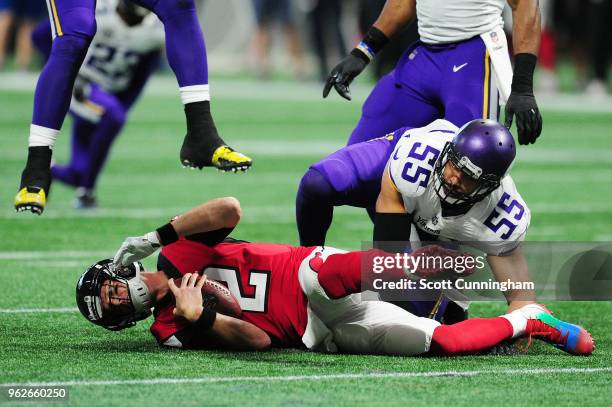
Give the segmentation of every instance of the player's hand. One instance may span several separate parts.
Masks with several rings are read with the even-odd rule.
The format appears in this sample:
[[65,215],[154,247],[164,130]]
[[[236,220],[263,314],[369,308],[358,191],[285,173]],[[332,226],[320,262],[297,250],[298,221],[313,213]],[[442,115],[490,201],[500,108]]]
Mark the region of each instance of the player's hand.
[[137,237],[130,237],[126,238],[117,252],[114,257],[113,262],[115,266],[126,266],[136,261],[138,261],[154,253],[160,246],[159,240],[155,232],[151,232],[145,235]]
[[520,94],[512,91],[505,108],[505,125],[509,130],[516,115],[516,120],[519,144],[524,145],[535,143],[536,139],[540,136],[542,129],[542,117],[539,111],[535,98],[533,94]]
[[174,315],[182,317],[191,322],[197,321],[201,316],[203,309],[203,304],[202,289],[207,279],[204,274],[198,281],[198,272],[184,274],[182,278],[180,287],[176,286],[173,279],[168,279],[168,286],[175,298],[175,308],[173,312]]
[[[466,276],[472,274],[475,270],[475,260],[472,254],[466,252],[462,252],[437,245],[428,245],[415,250],[410,255],[414,257],[421,257],[422,259],[414,273],[424,278],[429,278],[442,277],[443,275]],[[444,268],[449,264],[455,264],[455,268]]]
[[351,54],[350,54],[340,62],[331,72],[328,77],[323,90],[323,98],[327,97],[333,85],[339,95],[348,100],[351,100],[351,96],[349,86],[353,79],[363,71],[368,64],[363,59]]

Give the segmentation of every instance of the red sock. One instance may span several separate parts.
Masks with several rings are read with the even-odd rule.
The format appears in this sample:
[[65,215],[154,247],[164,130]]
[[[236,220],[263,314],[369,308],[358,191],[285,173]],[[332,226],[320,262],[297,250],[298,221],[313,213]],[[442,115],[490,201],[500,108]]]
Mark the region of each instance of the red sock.
[[513,327],[507,319],[500,317],[495,318],[478,318],[470,319],[451,325],[442,325],[436,328],[433,333],[431,350],[446,355],[471,354],[488,349],[498,344],[504,340],[512,337],[513,333]]
[[[405,277],[403,270],[398,268],[389,268],[384,270],[384,276],[380,274],[376,274],[371,271],[374,257],[381,256],[388,256],[390,254],[376,249],[372,249],[364,252],[359,251],[329,255],[324,262],[318,263],[314,257],[311,261],[311,266],[318,274],[318,279],[320,284],[330,298],[335,299],[343,297],[351,294],[358,293],[371,288],[375,278],[383,278],[387,281],[394,279],[399,279]],[[362,276],[362,266],[365,270]],[[363,276],[367,277],[362,281]]]

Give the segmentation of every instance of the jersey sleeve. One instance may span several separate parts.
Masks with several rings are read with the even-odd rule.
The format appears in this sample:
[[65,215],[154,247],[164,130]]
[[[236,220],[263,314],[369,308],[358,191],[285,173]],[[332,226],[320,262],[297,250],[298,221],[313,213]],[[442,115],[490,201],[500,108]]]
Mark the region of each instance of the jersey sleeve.
[[387,168],[390,177],[396,189],[404,198],[404,200],[422,195],[431,181],[433,174],[436,162],[440,154],[441,149],[426,142],[424,138],[420,137],[413,137],[408,130],[402,136],[388,161]]

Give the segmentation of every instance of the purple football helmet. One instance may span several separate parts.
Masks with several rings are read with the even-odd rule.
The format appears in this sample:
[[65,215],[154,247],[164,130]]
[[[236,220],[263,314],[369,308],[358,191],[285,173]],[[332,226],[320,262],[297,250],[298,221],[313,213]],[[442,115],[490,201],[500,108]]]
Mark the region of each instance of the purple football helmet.
[[[435,167],[435,185],[436,191],[442,201],[450,205],[474,204],[482,199],[499,187],[501,181],[510,170],[516,154],[514,139],[507,128],[495,121],[484,119],[476,119],[465,124],[459,131],[452,141],[447,143]],[[443,170],[449,160],[459,170],[475,181],[475,187],[470,193],[464,193],[457,190],[444,179]]]

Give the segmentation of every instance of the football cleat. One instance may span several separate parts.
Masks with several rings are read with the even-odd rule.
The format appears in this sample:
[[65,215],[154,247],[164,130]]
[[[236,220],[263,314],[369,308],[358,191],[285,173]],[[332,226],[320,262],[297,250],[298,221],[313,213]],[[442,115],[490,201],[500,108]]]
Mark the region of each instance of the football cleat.
[[79,188],[76,193],[75,198],[73,202],[73,207],[76,209],[85,210],[89,209],[93,209],[97,207],[97,201],[94,191],[83,188]]
[[180,155],[180,161],[183,166],[193,168],[213,167],[225,172],[234,171],[245,171],[250,168],[252,164],[252,160],[248,157],[228,147],[225,143],[219,136],[210,112],[210,105],[209,101],[204,101],[185,104],[185,110],[188,130],[181,148]]
[[213,154],[212,163],[216,168],[222,171],[230,171],[234,172],[241,171],[246,171],[252,166],[252,160],[243,154],[234,150],[230,147],[224,145],[216,149]]
[[41,215],[45,208],[49,193],[51,182],[51,175],[50,166],[52,150],[48,147],[30,147],[26,166],[22,173],[21,181],[19,191],[15,197],[14,204],[16,211],[21,212],[29,211],[36,214]]
[[24,187],[16,194],[14,206],[17,212],[22,212],[29,211],[36,214],[41,215],[44,210],[46,203],[46,194],[44,189],[39,187]]
[[586,356],[591,355],[595,348],[595,343],[592,337],[588,331],[581,327],[558,319],[549,314],[542,312],[535,317],[528,320],[525,335],[531,342],[531,338],[536,338],[552,344],[559,349],[574,355]]

